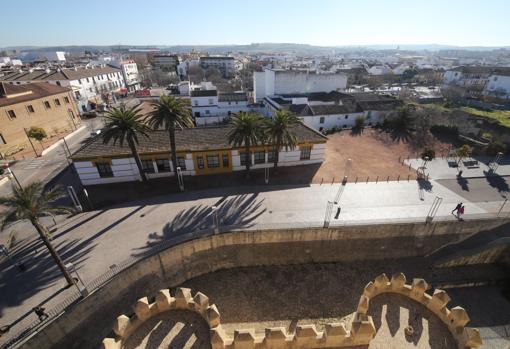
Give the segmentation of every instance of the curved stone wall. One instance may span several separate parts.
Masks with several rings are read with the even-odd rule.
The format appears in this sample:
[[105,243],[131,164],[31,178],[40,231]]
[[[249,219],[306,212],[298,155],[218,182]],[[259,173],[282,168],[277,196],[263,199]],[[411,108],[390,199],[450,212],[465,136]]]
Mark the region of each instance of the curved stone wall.
[[335,348],[368,345],[375,335],[376,331],[372,317],[366,314],[369,308],[370,299],[384,293],[393,293],[405,296],[423,305],[439,318],[449,330],[456,342],[459,349],[469,348],[474,349],[479,348],[482,344],[478,329],[466,327],[469,320],[467,313],[462,307],[455,307],[449,310],[446,306],[450,299],[445,291],[436,289],[432,296],[426,293],[428,285],[423,279],[413,279],[412,284],[406,284],[406,278],[403,273],[392,275],[391,281],[386,275],[382,274],[367,284],[360,298],[359,303],[348,330],[343,323],[327,323],[323,332],[317,331],[315,325],[297,325],[294,333],[288,333],[284,327],[266,328],[263,336],[256,335],[254,329],[238,329],[234,331],[233,337],[228,336],[222,328],[218,309],[214,304],[210,305],[208,297],[199,292],[193,297],[189,288],[178,288],[173,297],[167,289],[161,290],[157,293],[154,303],[149,303],[147,297],[139,299],[134,307],[134,314],[131,318],[125,315],[119,315],[113,328],[117,338],[105,338],[102,343],[102,349],[122,349],[123,344],[140,325],[152,317],[164,312],[175,310],[189,310],[200,314],[209,325],[211,333],[211,348],[216,349],[252,349],[256,348],[261,349]]
[[301,229],[237,231],[196,238],[192,234],[188,236],[180,236],[173,246],[145,258],[127,268],[78,303],[74,304],[55,319],[39,330],[37,334],[26,339],[20,347],[24,349],[43,349],[68,347],[81,348],[91,348],[99,345],[101,339],[108,335],[107,329],[114,321],[114,314],[122,313],[144,295],[157,293],[162,287],[176,287],[191,278],[218,270],[236,267],[335,262],[371,259],[398,258],[425,255],[446,244],[456,241],[474,233],[491,229],[508,222],[508,220],[482,219],[464,222],[440,221],[429,224],[421,223],[379,224],[323,228],[305,228]]

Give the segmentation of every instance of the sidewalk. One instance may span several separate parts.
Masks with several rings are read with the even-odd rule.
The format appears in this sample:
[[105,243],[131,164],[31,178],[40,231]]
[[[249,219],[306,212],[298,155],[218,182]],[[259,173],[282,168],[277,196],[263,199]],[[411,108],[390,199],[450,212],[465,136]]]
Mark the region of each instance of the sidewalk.
[[[348,184],[344,187],[340,184],[330,184],[303,186],[265,186],[234,188],[223,188],[170,195],[134,201],[105,210],[91,211],[74,216],[60,224],[53,236],[53,241],[66,263],[72,262],[86,283],[103,273],[111,266],[143,253],[156,244],[180,235],[213,228],[212,206],[217,206],[221,226],[231,226],[244,229],[254,229],[308,226],[323,226],[328,202],[340,198],[331,211],[330,226],[350,224],[401,221],[414,221],[423,222],[436,196],[443,198],[436,219],[456,220],[451,211],[459,201],[465,202],[466,212],[465,219],[489,213],[497,213],[503,202],[502,198],[498,199],[497,189],[490,186],[485,179],[472,180],[471,186],[481,188],[477,198],[469,200],[455,189],[456,181],[441,184],[437,181],[425,182],[410,181]],[[27,240],[15,250],[15,257],[25,261],[29,269],[24,273],[18,273],[6,260],[0,261],[1,273],[0,326],[11,322],[59,290],[63,284],[61,276],[38,241]],[[64,298],[67,291],[50,300],[46,305],[49,309]],[[503,209],[502,214],[510,215],[510,204]],[[37,255],[32,251],[38,246]],[[335,219],[339,207],[341,212]]]

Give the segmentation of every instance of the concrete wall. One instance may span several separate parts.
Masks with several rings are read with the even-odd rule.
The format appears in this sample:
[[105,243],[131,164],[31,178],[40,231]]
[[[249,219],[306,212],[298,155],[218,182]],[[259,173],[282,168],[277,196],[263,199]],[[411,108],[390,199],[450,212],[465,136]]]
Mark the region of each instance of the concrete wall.
[[[357,260],[395,258],[426,255],[447,243],[452,243],[474,233],[492,229],[510,220],[481,219],[475,221],[451,222],[387,224],[335,227],[328,229],[319,228],[230,232],[187,241],[146,258],[126,269],[85,299],[74,305],[44,328],[35,336],[27,340],[21,347],[25,349],[66,348],[97,348],[103,338],[108,336],[117,314],[121,314],[139,299],[149,294],[156,294],[159,289],[177,286],[191,278],[218,270],[235,267],[349,261]],[[192,239],[192,235],[180,239]]]

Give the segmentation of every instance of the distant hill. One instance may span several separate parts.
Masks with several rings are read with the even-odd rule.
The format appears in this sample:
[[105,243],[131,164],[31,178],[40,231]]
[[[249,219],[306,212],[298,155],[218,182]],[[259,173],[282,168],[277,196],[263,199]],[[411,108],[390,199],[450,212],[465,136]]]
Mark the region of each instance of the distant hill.
[[89,51],[96,52],[100,51],[107,52],[114,50],[141,49],[149,49],[154,48],[179,53],[188,52],[192,50],[217,54],[232,52],[244,52],[248,53],[265,52],[271,52],[282,53],[286,52],[299,53],[327,53],[357,50],[392,50],[399,49],[405,51],[428,51],[451,50],[480,51],[488,51],[498,49],[510,49],[510,46],[497,47],[471,46],[464,47],[462,46],[431,44],[401,45],[396,44],[392,45],[360,45],[338,46],[317,46],[305,44],[287,43],[254,43],[243,45],[104,45],[81,45],[59,46],[14,46],[1,48],[0,50],[11,50],[24,51],[28,50],[45,51],[54,51],[77,52]]

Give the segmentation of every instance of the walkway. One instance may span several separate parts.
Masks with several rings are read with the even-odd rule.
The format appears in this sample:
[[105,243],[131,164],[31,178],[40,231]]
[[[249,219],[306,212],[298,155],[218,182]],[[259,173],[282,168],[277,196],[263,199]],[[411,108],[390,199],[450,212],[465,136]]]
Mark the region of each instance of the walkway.
[[[503,198],[497,195],[499,189],[492,186],[490,181],[484,178],[470,179],[471,185],[479,187],[479,195],[468,198],[458,189],[455,181],[446,183],[438,181],[424,182],[350,183],[343,187],[339,184],[332,184],[286,187],[263,187],[220,189],[192,192],[136,201],[106,210],[82,213],[62,222],[53,235],[53,241],[65,261],[74,263],[84,281],[89,282],[112,266],[130,257],[139,255],[160,242],[182,234],[213,228],[212,206],[217,206],[220,225],[248,229],[309,226],[323,226],[328,202],[337,200],[339,204],[333,204],[330,220],[332,226],[359,223],[402,221],[424,221],[432,203],[437,195],[443,199],[435,219],[457,220],[450,212],[458,202],[463,201],[466,207],[466,219],[489,213],[496,214],[503,203]],[[14,257],[24,262],[29,269],[21,274],[4,259],[0,261],[0,288],[2,296],[0,300],[0,326],[10,323],[47,298],[51,299],[47,304],[48,309],[70,291],[61,292],[57,297],[52,297],[63,285],[62,278],[37,239],[33,241],[34,233],[21,242],[15,250]],[[507,216],[510,212],[510,204],[501,211]],[[30,231],[27,225],[20,225],[15,228]]]

